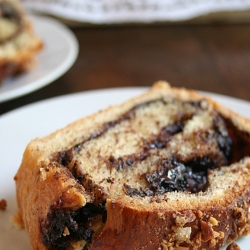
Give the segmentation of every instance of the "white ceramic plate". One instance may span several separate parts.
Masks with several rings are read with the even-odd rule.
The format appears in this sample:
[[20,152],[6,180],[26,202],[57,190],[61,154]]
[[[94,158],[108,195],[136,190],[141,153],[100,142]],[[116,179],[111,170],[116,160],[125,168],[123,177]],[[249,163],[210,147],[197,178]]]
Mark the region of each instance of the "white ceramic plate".
[[3,81],[2,85],[0,85],[0,102],[2,102],[27,94],[40,88],[52,82],[68,70],[76,60],[78,53],[78,43],[74,34],[66,26],[51,18],[45,17],[41,17],[31,16],[35,31],[41,38],[44,44],[44,48],[37,54],[36,59],[37,63],[33,69],[26,73],[21,74],[17,76],[9,78]]
[[[144,91],[146,88],[121,88],[117,89],[112,89],[93,91],[68,95],[43,101],[20,108],[0,116],[0,199],[7,199],[7,211],[0,211],[0,230],[1,234],[0,241],[0,249],[23,250],[30,250],[28,235],[25,230],[17,231],[8,219],[15,213],[17,207],[15,197],[15,186],[13,178],[21,162],[23,151],[30,140],[39,137],[44,136],[59,128],[63,127],[74,120],[92,113],[113,104],[117,104]],[[248,102],[223,96],[202,92],[212,97],[221,103],[245,116],[250,118],[250,103]],[[238,240],[242,250],[249,250],[250,236]]]

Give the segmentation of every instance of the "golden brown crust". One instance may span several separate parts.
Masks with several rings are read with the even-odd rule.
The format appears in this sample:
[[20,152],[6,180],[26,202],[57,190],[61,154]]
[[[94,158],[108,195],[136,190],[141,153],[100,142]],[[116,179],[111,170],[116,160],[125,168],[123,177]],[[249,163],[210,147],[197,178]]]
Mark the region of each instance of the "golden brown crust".
[[[112,107],[77,121],[60,130],[46,137],[33,140],[26,148],[21,165],[15,177],[19,210],[16,214],[23,219],[24,226],[29,233],[32,249],[47,249],[46,240],[40,235],[48,233],[48,215],[52,214],[55,209],[67,211],[76,211],[87,204],[95,202],[95,192],[105,197],[107,218],[103,226],[99,227],[91,244],[87,244],[89,249],[170,249],[218,249],[228,241],[235,240],[241,235],[249,234],[250,225],[249,220],[250,194],[250,146],[244,158],[227,166],[211,170],[208,175],[209,184],[204,192],[192,193],[174,191],[160,195],[144,197],[129,195],[118,195],[119,185],[111,178],[107,178],[107,185],[103,178],[100,186],[94,186],[94,182],[83,187],[79,178],[73,177],[72,173],[77,171],[79,162],[75,161],[74,166],[64,167],[52,160],[56,152],[63,152],[68,155],[64,159],[72,158],[71,151],[65,151],[79,144],[99,132],[103,124],[113,121],[132,108],[140,104],[161,98],[175,98],[186,102],[204,100],[209,104],[208,108],[211,112],[215,110],[232,123],[240,131],[246,132],[249,137],[250,129],[250,121],[236,114],[217,103],[194,92],[183,89],[172,88],[164,82],[158,82],[149,91],[142,95],[117,106]],[[73,249],[82,249],[86,242],[80,241],[76,243],[72,243]],[[66,226],[63,234],[68,235]],[[41,232],[43,226],[45,231]]]

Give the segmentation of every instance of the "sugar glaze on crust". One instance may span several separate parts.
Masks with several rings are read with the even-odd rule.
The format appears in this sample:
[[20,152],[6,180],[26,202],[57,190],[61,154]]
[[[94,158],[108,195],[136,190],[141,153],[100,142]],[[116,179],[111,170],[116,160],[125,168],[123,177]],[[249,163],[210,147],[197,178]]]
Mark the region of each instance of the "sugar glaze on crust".
[[33,249],[160,249],[166,250],[217,249],[229,242],[249,233],[250,179],[249,173],[250,165],[250,121],[238,115],[207,98],[189,90],[172,88],[166,82],[158,82],[146,93],[117,106],[110,107],[91,116],[81,119],[46,137],[33,140],[27,147],[24,153],[22,163],[15,177],[19,210],[15,217],[28,231]]

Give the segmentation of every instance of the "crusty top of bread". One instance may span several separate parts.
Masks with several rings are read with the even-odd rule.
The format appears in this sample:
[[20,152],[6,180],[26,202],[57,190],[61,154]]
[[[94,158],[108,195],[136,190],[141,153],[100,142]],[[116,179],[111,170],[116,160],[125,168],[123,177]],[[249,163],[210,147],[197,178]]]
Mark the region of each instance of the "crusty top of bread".
[[64,249],[149,249],[218,249],[227,242],[249,232],[248,210],[250,201],[249,193],[250,189],[250,121],[238,115],[210,99],[192,91],[181,88],[171,88],[166,82],[158,82],[147,92],[120,105],[113,106],[77,121],[45,137],[33,140],[26,148],[21,165],[15,177],[17,188],[17,197],[19,208],[16,219],[22,221],[30,236],[31,244],[34,249],[59,249],[63,245]]

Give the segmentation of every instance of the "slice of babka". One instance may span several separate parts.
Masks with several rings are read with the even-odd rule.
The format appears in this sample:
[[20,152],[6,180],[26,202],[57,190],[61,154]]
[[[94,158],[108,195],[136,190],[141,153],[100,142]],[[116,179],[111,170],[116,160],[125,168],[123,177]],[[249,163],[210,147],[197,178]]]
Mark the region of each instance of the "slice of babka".
[[41,39],[36,35],[34,33],[31,21],[27,16],[19,2],[16,0],[0,0],[0,84],[6,77],[30,70],[34,66],[35,58],[34,58],[38,51],[40,51],[43,45]]
[[29,234],[32,249],[75,249],[126,250],[130,249],[165,250],[217,249],[242,235],[248,235],[250,228],[249,216],[250,198],[250,120],[244,118],[213,101],[192,91],[170,87],[166,82],[158,82],[147,92],[118,106],[113,106],[75,122],[43,138],[34,140],[26,147],[21,165],[15,177],[18,205],[19,209],[15,217],[16,221],[22,222]]

